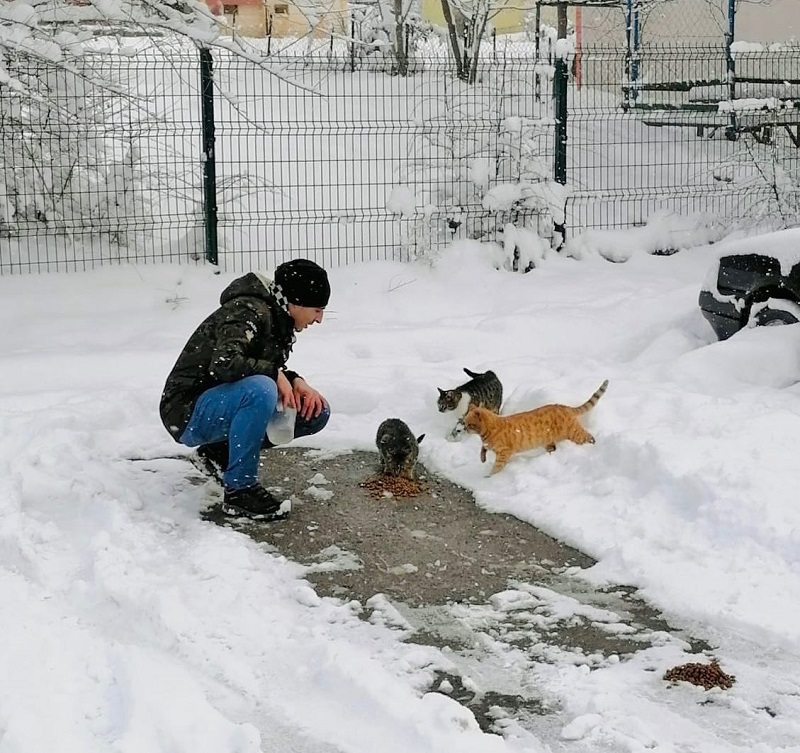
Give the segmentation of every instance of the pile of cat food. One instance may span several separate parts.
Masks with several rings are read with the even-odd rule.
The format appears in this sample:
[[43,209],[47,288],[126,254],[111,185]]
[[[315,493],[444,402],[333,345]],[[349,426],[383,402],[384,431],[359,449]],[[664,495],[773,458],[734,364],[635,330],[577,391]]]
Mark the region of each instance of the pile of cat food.
[[405,498],[416,496],[423,491],[425,487],[420,481],[399,476],[395,476],[386,474],[378,474],[367,479],[359,484],[363,488],[367,490],[372,498],[376,499],[391,496]]
[[707,690],[717,687],[724,689],[730,689],[735,681],[735,677],[722,671],[717,660],[713,659],[710,664],[696,663],[688,663],[671,668],[664,674],[664,679],[668,681],[685,681],[702,687]]

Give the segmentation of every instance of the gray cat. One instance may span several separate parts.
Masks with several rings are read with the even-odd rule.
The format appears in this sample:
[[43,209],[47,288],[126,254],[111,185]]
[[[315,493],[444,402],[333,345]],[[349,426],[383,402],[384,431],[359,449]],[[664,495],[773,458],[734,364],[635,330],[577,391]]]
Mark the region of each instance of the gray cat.
[[480,373],[464,368],[464,372],[469,376],[470,380],[455,388],[447,390],[438,389],[439,393],[437,405],[440,412],[458,411],[459,417],[456,424],[448,436],[449,439],[457,439],[464,431],[463,418],[470,404],[486,408],[495,413],[499,413],[502,402],[503,392],[502,384],[494,372],[490,370]]
[[380,470],[382,474],[393,476],[400,476],[409,479],[415,479],[415,466],[418,456],[418,447],[425,435],[423,434],[416,438],[406,423],[397,418],[390,418],[383,421],[379,426],[376,437],[376,442],[380,459]]

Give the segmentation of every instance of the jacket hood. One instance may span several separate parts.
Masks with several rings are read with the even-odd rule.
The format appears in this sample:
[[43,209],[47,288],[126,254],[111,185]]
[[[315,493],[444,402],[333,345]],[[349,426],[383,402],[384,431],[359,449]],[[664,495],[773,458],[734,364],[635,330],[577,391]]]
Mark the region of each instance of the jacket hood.
[[246,296],[260,298],[268,301],[272,301],[272,296],[268,293],[267,286],[269,283],[269,279],[255,273],[251,272],[232,281],[222,292],[220,296],[220,303],[224,304],[235,298]]

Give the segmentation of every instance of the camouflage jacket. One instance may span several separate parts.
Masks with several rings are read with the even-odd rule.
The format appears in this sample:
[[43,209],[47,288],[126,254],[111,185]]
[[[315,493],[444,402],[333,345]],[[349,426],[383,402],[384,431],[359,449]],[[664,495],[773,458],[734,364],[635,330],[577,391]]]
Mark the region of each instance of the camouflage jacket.
[[198,398],[205,391],[223,383],[236,381],[248,376],[260,374],[276,379],[281,369],[292,382],[299,375],[284,368],[294,341],[293,321],[268,291],[263,279],[254,273],[248,273],[232,282],[221,294],[219,307],[202,322],[190,337],[166,380],[160,403],[160,415],[165,427],[175,439],[179,439],[185,429]]

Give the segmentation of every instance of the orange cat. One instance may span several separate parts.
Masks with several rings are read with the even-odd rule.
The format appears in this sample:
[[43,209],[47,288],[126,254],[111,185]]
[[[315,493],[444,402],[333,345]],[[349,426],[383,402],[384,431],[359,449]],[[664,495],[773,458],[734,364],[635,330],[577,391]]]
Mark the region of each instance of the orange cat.
[[594,437],[583,428],[577,417],[589,411],[606,391],[608,384],[606,380],[582,406],[574,407],[558,404],[549,404],[530,411],[507,415],[498,415],[484,408],[471,404],[464,418],[464,426],[467,431],[478,435],[482,438],[481,461],[485,462],[487,448],[495,452],[495,461],[491,474],[503,469],[513,454],[543,446],[549,452],[555,451],[557,442],[567,439],[577,444],[594,443]]

